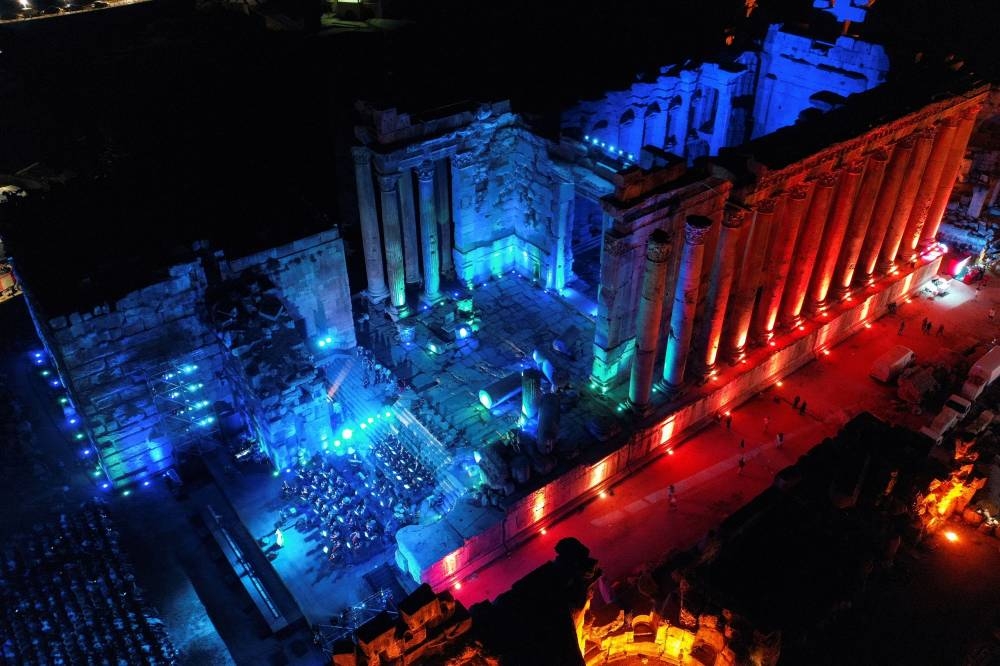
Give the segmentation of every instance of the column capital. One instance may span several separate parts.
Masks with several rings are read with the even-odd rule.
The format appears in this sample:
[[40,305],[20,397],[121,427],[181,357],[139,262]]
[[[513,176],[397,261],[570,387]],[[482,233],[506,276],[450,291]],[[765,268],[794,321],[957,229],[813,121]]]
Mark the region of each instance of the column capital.
[[704,244],[706,235],[711,226],[711,219],[698,216],[690,216],[685,225],[685,243],[689,245],[700,245]]
[[915,132],[901,139],[897,142],[899,147],[905,150],[911,150],[915,145],[919,132]]
[[744,210],[729,210],[725,215],[722,222],[724,227],[733,229],[740,228],[745,221],[746,213]]
[[419,181],[425,182],[429,182],[433,180],[435,169],[434,164],[429,161],[425,161],[416,167],[417,176]]
[[760,202],[757,207],[757,213],[768,214],[774,213],[777,205],[778,197],[770,197]]
[[866,161],[864,158],[853,160],[853,161],[846,166],[843,171],[843,174],[854,176],[860,175],[864,169]]
[[626,238],[614,237],[607,233],[606,232],[604,242],[606,252],[612,256],[623,256],[631,249]]
[[802,184],[794,185],[789,192],[789,197],[793,199],[800,200],[804,200],[808,196],[809,190],[808,185]]
[[470,151],[468,152],[457,153],[452,156],[452,164],[459,169],[464,169],[472,166],[474,159],[474,154]]
[[650,236],[647,242],[647,249],[646,256],[649,261],[659,263],[666,261],[670,254],[672,247],[669,234],[665,231],[661,229],[656,229]]
[[397,172],[396,173],[384,174],[378,174],[378,181],[382,192],[392,192],[396,190],[401,174]]
[[817,180],[818,187],[831,188],[835,186],[838,180],[839,172],[828,172],[820,175]]
[[889,158],[889,154],[887,150],[883,148],[878,148],[869,155],[869,159],[872,160],[884,162],[887,162]]
[[938,133],[938,126],[934,125],[926,127],[919,131],[920,136],[918,137],[921,139],[925,139],[933,141]]
[[353,159],[356,165],[365,166],[369,165],[371,161],[371,154],[369,149],[364,146],[355,146],[351,148]]
[[957,127],[960,120],[956,115],[951,115],[942,118],[938,120],[938,127]]

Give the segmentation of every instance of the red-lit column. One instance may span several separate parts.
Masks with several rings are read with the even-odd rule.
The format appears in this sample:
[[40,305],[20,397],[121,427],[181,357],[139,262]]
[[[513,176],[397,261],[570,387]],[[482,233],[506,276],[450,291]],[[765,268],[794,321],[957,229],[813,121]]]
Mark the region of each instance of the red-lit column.
[[979,106],[963,111],[943,169],[940,181],[929,211],[921,243],[926,244],[935,242],[940,224],[942,220],[959,172],[960,167],[973,129],[976,116],[979,111]]
[[733,361],[739,359],[746,349],[760,275],[763,269],[768,241],[774,221],[777,199],[771,198],[761,202],[754,215],[742,260],[732,299],[732,311],[725,319],[731,323],[726,335],[728,354]]
[[919,186],[933,144],[934,130],[924,130],[917,133],[916,143],[894,207],[886,238],[880,253],[878,272],[887,273],[892,269],[906,234],[907,226]]
[[823,307],[826,302],[839,254],[846,235],[860,184],[864,165],[862,160],[850,165],[840,173],[839,183],[829,216],[813,274],[810,295],[810,308],[815,311]]
[[811,203],[796,246],[794,259],[783,299],[780,320],[783,326],[794,327],[800,320],[808,285],[823,236],[833,199],[833,195],[838,178],[834,173],[825,173],[820,176],[816,184]]
[[700,280],[705,244],[705,236],[712,224],[709,218],[698,216],[690,216],[685,224],[685,241],[679,267],[676,287],[670,321],[663,373],[663,380],[668,391],[675,390],[683,383],[690,347],[700,284]]
[[803,184],[790,192],[787,199],[784,212],[780,220],[770,257],[772,264],[773,274],[762,299],[762,305],[765,309],[765,315],[761,321],[763,328],[759,332],[762,338],[771,334],[777,324],[780,307],[788,281],[792,259],[801,226],[808,210],[811,193],[808,184]]
[[861,269],[859,279],[867,284],[872,281],[882,247],[885,243],[896,201],[904,178],[905,178],[915,144],[915,138],[910,136],[897,143],[894,149],[888,169],[877,197],[870,227],[865,239],[859,263]]
[[949,118],[943,120],[937,129],[937,134],[917,193],[904,236],[900,253],[904,261],[912,261],[918,254],[919,242],[922,237],[929,211],[938,187],[957,128],[956,120]]
[[390,302],[398,311],[402,312],[406,309],[405,282],[402,241],[399,214],[399,201],[398,184],[400,173],[380,174],[378,178],[381,192],[382,216],[387,276],[390,293]]
[[886,167],[889,157],[886,151],[879,149],[869,156],[860,188],[851,217],[850,224],[841,251],[834,282],[837,298],[842,298],[848,294],[854,275],[861,249],[870,225],[878,194],[884,178]]
[[636,348],[632,363],[629,390],[629,401],[638,408],[646,407],[650,400],[657,347],[662,320],[662,312],[665,298],[664,294],[671,247],[669,236],[665,231],[658,229],[651,234],[647,244],[645,269],[637,317]]
[[357,195],[367,280],[367,295],[370,302],[380,304],[389,294],[385,284],[381,238],[372,180],[371,157],[368,149],[363,147],[353,147],[352,152],[355,168]]
[[705,352],[704,365],[707,372],[716,364],[724,322],[727,312],[727,306],[732,289],[736,265],[737,251],[744,249],[742,244],[745,218],[744,210],[728,211],[723,220],[706,299],[705,322],[704,326],[705,336]]

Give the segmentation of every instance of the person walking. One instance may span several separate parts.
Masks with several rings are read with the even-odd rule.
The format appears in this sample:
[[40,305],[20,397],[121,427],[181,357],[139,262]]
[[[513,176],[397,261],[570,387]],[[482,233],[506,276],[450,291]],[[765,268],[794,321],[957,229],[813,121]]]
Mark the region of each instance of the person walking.
[[991,322],[995,320],[996,313],[996,309],[992,307],[991,307],[988,313],[988,318]]
[[796,395],[792,403],[793,405],[793,409],[798,408],[800,401],[800,396]]
[[763,421],[763,431],[766,435],[769,431],[769,417],[764,416]]
[[744,470],[746,463],[745,458],[742,454],[738,461],[738,475],[742,477]]
[[799,407],[799,411],[800,415],[804,415],[806,411],[807,405],[806,401],[803,401]]
[[783,432],[779,432],[776,437],[776,448],[781,449],[783,445],[784,438],[784,434]]
[[677,501],[675,491],[675,486],[671,483],[668,488],[668,497],[669,505],[671,510],[677,510]]
[[739,445],[740,451],[745,450],[745,439],[743,439],[741,438]]
[[937,330],[936,336],[939,337],[943,337],[944,333],[944,324],[940,324]]
[[726,426],[727,430],[731,430],[732,421],[733,419],[731,413],[727,413],[726,418]]
[[922,332],[926,332],[926,331],[928,327],[928,318],[924,317],[922,321]]
[[898,335],[902,335],[904,331],[905,325],[905,320],[901,321],[898,329]]

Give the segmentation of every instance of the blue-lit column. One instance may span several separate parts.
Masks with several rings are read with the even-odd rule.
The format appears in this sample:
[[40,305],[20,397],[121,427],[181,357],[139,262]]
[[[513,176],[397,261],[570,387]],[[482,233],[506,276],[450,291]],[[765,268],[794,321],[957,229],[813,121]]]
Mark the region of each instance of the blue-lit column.
[[705,237],[711,226],[711,219],[700,216],[689,216],[685,226],[685,241],[679,267],[677,282],[670,322],[663,373],[663,381],[668,391],[674,391],[683,383],[691,342],[695,313],[697,305],[704,251]]
[[432,304],[440,300],[440,265],[438,235],[438,221],[435,203],[434,176],[435,170],[432,162],[424,162],[417,169],[419,195],[421,240],[423,255],[424,279],[424,300]]
[[399,185],[403,243],[405,281],[407,285],[420,283],[420,265],[418,247],[419,243],[418,238],[412,179],[412,171],[408,169],[402,172]]
[[651,235],[647,243],[646,260],[642,288],[637,316],[636,349],[632,362],[629,391],[629,399],[632,404],[640,409],[646,406],[650,401],[657,347],[661,325],[668,261],[671,247],[668,233],[658,228]]
[[572,262],[569,234],[570,220],[575,193],[574,183],[558,183],[556,187],[556,195],[558,199],[555,223],[555,233],[552,239],[552,265],[551,274],[548,284],[548,288],[560,291],[566,286],[568,267]]
[[763,200],[754,212],[745,249],[738,250],[737,257],[742,257],[738,268],[732,296],[731,312],[726,315],[725,319],[728,323],[725,334],[724,353],[733,361],[738,360],[745,352],[750,330],[758,288],[767,250],[767,246],[773,226],[777,201],[776,197]]
[[685,69],[680,72],[679,95],[681,102],[676,112],[676,126],[675,135],[677,143],[675,149],[676,154],[686,158],[686,148],[688,137],[691,108],[691,103],[697,84],[697,74],[693,71]]
[[898,197],[901,185],[906,173],[916,140],[911,136],[902,140],[895,145],[888,167],[877,197],[870,227],[865,239],[859,261],[860,273],[857,278],[858,282],[870,283],[876,270],[878,259],[889,229],[895,204]]
[[806,219],[802,226],[783,300],[780,320],[783,325],[790,327],[797,325],[801,318],[802,308],[806,298],[808,285],[822,240],[838,176],[832,173],[824,173],[818,179]]
[[381,192],[382,216],[384,238],[386,253],[386,265],[391,305],[402,314],[406,309],[405,278],[404,274],[403,253],[399,215],[399,198],[398,185],[400,174],[380,174],[378,178]]
[[907,225],[932,146],[935,132],[931,129],[916,132],[916,144],[912,152],[909,164],[900,187],[885,240],[881,249],[878,271],[885,274],[892,270],[904,240]]
[[383,274],[383,259],[377,211],[372,181],[371,156],[368,149],[363,147],[353,147],[352,151],[355,168],[357,195],[367,279],[367,294],[370,302],[378,303],[384,300],[389,294]]
[[950,148],[957,130],[957,122],[952,118],[946,118],[937,126],[937,133],[913,205],[906,229],[900,253],[904,261],[912,261],[918,255],[918,248],[933,200],[945,166]]
[[864,165],[862,160],[847,166],[840,174],[839,182],[813,272],[809,309],[816,312],[824,307],[834,275],[837,260],[848,229],[850,218],[860,184]]
[[853,281],[859,256],[870,225],[878,194],[882,184],[889,157],[885,150],[878,149],[869,156],[855,206],[836,270],[834,286],[836,298],[843,298],[847,295]]
[[452,250],[452,218],[449,191],[449,171],[447,159],[443,159],[435,161],[435,179],[436,203],[438,217],[441,273],[449,274],[453,271]]

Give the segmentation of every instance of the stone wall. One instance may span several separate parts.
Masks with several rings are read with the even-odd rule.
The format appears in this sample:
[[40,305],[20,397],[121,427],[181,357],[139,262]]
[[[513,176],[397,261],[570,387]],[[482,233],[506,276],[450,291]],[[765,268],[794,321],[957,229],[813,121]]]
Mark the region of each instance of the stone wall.
[[228,389],[216,379],[222,363],[221,349],[202,317],[205,274],[197,262],[171,267],[168,278],[132,293],[112,305],[99,306],[92,311],[45,319],[44,308],[28,293],[28,302],[40,336],[53,360],[93,443],[97,446],[108,477],[117,484],[126,484],[137,478],[156,473],[173,464],[173,448],[180,438],[199,434],[186,432],[185,420],[169,420],[169,410],[178,409],[164,393],[166,383],[175,381],[164,377],[185,364],[196,368],[176,380],[184,386],[204,384],[197,392],[200,401],[228,400]]
[[226,262],[223,266],[223,277],[233,277],[252,267],[258,268],[273,282],[292,317],[303,321],[307,338],[314,341],[323,340],[325,349],[349,349],[356,346],[344,245],[337,229],[331,229],[276,248]]

